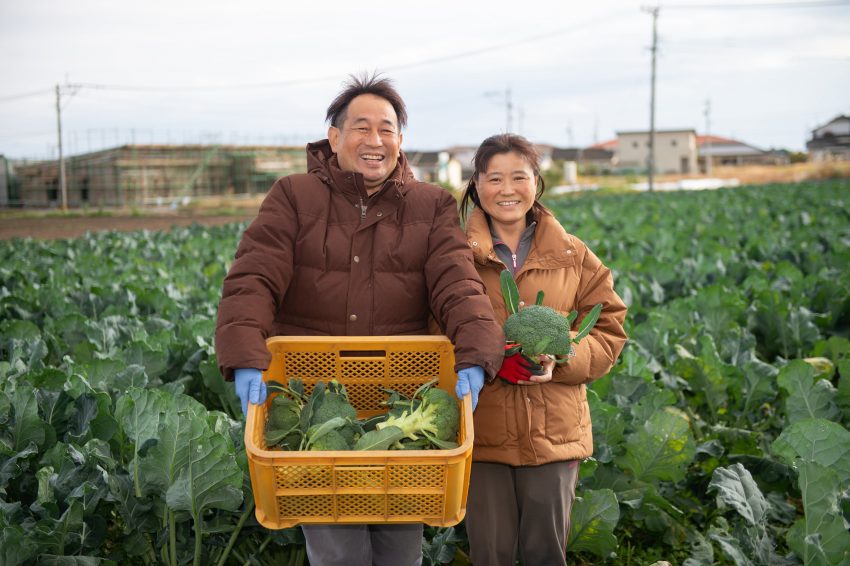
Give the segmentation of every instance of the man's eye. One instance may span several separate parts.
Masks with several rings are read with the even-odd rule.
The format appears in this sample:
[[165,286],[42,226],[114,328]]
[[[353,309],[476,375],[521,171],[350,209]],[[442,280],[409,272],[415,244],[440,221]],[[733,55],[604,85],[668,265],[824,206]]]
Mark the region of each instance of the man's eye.
[[381,131],[382,135],[390,136],[395,134],[395,131],[393,130],[386,129]]

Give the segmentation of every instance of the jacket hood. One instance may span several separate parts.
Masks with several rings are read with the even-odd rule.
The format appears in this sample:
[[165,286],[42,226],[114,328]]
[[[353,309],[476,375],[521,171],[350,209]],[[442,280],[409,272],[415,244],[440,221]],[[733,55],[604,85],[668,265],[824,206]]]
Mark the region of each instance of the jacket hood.
[[[365,187],[362,174],[340,169],[336,154],[332,151],[328,138],[319,141],[310,143],[306,146],[308,172],[317,176],[326,184],[332,187],[337,187],[346,192],[353,191],[359,195],[365,196]],[[403,195],[407,192],[407,182],[415,180],[405,154],[400,150],[398,162],[396,167],[385,182],[381,192],[389,188],[393,188]]]

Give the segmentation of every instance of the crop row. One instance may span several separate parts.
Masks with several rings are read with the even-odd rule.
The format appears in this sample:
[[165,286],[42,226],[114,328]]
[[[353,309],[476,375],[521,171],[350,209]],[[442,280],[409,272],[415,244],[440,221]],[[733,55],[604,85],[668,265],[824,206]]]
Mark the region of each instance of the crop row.
[[[578,562],[649,564],[659,559],[690,566],[714,564],[842,564],[850,560],[850,504],[850,214],[850,185],[842,181],[701,192],[555,198],[547,202],[567,229],[582,238],[613,270],[617,288],[630,308],[627,325],[630,341],[613,372],[587,389],[593,420],[595,456],[583,464],[568,548]],[[241,410],[231,388],[220,379],[211,341],[220,287],[244,224],[212,228],[192,227],[165,232],[101,233],[63,241],[16,240],[0,246],[0,563],[263,564],[303,562],[303,541],[297,528],[270,532],[256,524],[242,440]],[[463,561],[463,526],[427,532],[425,563]]]

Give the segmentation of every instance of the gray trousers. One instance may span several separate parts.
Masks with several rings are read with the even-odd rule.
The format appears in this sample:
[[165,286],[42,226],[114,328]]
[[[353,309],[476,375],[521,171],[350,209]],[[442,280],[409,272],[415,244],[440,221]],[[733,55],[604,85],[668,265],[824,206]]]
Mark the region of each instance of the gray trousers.
[[423,524],[390,525],[302,525],[302,531],[306,540],[306,548],[310,566],[420,566],[422,559]]
[[515,467],[501,464],[478,462],[472,464],[466,516],[466,528],[469,541],[471,562],[476,566],[515,566],[517,554],[523,566],[566,565],[566,544],[570,530],[570,514],[574,500],[580,462],[572,460],[531,467]]

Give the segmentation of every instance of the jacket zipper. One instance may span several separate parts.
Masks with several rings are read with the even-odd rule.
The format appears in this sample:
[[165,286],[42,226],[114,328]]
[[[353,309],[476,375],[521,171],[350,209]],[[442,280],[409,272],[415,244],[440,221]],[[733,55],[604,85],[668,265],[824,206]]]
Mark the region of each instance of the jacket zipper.
[[512,257],[513,269],[513,274],[515,275],[518,268],[517,265],[517,255],[513,252],[511,256]]
[[361,220],[366,218],[366,214],[367,208],[363,201],[362,197],[359,197],[360,202],[361,216]]

